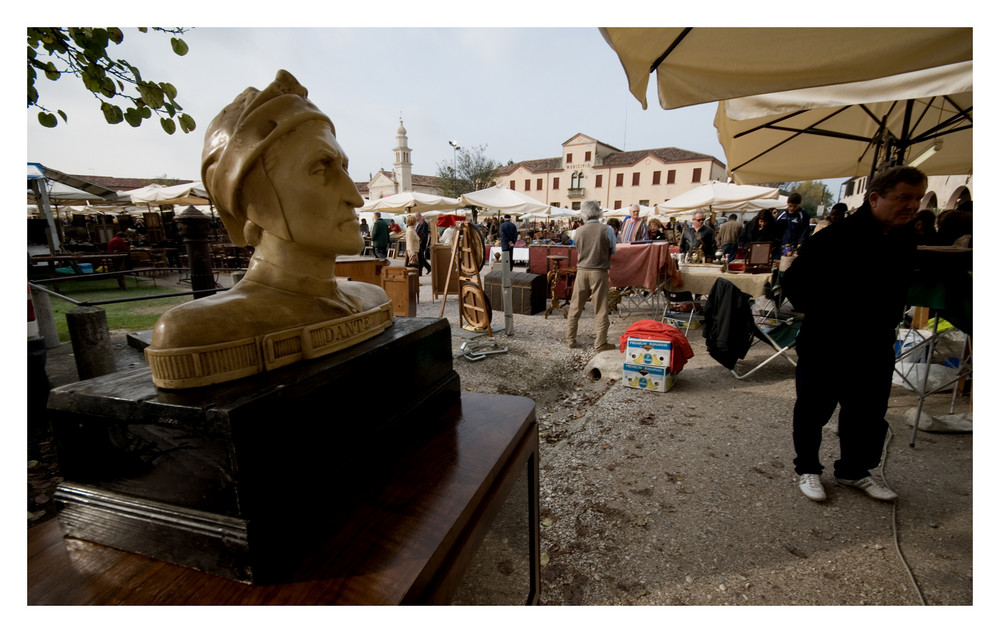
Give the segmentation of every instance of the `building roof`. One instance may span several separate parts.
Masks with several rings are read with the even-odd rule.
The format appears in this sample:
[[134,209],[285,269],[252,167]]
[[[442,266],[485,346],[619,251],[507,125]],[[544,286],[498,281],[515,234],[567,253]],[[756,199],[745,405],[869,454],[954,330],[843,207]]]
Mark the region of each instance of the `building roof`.
[[548,158],[523,161],[509,165],[505,165],[498,168],[495,173],[497,175],[506,175],[513,172],[521,166],[534,173],[549,171],[562,171],[562,157],[555,158]]
[[[647,156],[653,156],[667,163],[700,160],[720,161],[712,156],[691,151],[672,147],[626,151],[615,151],[605,155],[599,164],[595,163],[594,168],[634,165]],[[563,167],[563,161],[562,157],[523,161],[499,167],[496,172],[496,176],[504,176],[512,173],[522,167],[534,173],[550,171],[561,171]]]
[[[431,176],[415,174],[411,174],[411,184],[416,185],[432,187],[440,187],[440,178],[436,176]],[[384,174],[391,182],[396,182],[395,172],[382,169],[376,173]],[[369,183],[365,183],[365,184],[366,191]]]
[[620,166],[636,164],[646,156],[651,155],[656,157],[665,162],[681,162],[697,160],[709,160],[718,161],[712,156],[672,147],[609,153],[603,158],[602,166]]

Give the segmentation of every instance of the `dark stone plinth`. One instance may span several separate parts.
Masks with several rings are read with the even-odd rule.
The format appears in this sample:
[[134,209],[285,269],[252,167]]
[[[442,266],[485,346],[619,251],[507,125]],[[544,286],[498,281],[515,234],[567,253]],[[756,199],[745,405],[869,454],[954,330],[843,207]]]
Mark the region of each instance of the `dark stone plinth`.
[[48,406],[65,481],[55,493],[65,534],[244,581],[273,582],[328,531],[338,512],[337,504],[357,483],[359,461],[391,458],[460,396],[459,376],[453,371],[450,328],[446,319],[396,318],[394,325],[378,336],[339,353],[225,384],[178,391],[155,388],[148,367],[120,372],[53,389]]

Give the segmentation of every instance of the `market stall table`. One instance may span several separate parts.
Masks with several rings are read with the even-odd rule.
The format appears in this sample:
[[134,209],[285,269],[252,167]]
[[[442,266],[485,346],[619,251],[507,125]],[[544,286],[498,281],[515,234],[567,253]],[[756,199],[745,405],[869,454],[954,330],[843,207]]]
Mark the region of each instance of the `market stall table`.
[[724,278],[732,283],[743,292],[755,298],[764,296],[771,280],[772,273],[721,272],[721,264],[711,264],[709,265],[682,265],[680,273],[682,278],[682,283],[673,285],[671,290],[675,292],[684,291],[690,292],[694,295],[708,295],[717,279]]

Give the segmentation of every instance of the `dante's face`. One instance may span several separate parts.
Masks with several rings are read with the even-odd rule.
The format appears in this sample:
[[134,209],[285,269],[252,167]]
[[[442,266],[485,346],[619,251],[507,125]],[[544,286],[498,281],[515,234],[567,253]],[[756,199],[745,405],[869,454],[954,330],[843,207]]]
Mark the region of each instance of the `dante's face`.
[[320,120],[313,120],[300,125],[282,139],[279,145],[271,149],[280,152],[274,159],[268,175],[278,197],[292,241],[300,245],[317,251],[334,254],[357,254],[364,246],[355,210],[364,204],[348,172],[348,158],[336,139],[330,124]]

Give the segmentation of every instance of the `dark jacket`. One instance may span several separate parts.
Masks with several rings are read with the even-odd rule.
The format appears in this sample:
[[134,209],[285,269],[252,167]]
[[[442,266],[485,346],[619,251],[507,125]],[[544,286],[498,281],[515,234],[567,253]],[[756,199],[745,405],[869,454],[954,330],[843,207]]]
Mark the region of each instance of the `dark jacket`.
[[831,225],[807,240],[792,264],[782,277],[782,290],[796,309],[806,314],[796,347],[800,354],[814,350],[834,354],[851,354],[855,362],[863,362],[868,354],[880,354],[894,345],[896,327],[901,320],[914,266],[916,250],[915,236],[911,226],[903,226],[884,233],[882,226],[872,215],[870,208],[865,206],[841,222]]
[[378,218],[373,224],[371,228],[371,237],[373,247],[383,249],[387,248],[390,240],[389,235],[388,224],[382,218]]
[[426,221],[421,217],[421,221],[417,223],[415,229],[420,241],[420,250],[423,251],[427,250],[429,243],[429,227]]
[[500,226],[499,231],[502,251],[507,251],[512,250],[514,242],[516,243],[518,236],[518,231],[516,225],[510,221],[504,221]]
[[744,358],[753,340],[754,333],[753,317],[750,305],[751,298],[726,279],[719,278],[714,283],[705,305],[704,311],[705,317],[703,335],[706,340],[706,347],[711,357],[728,369],[732,370],[738,360]]

